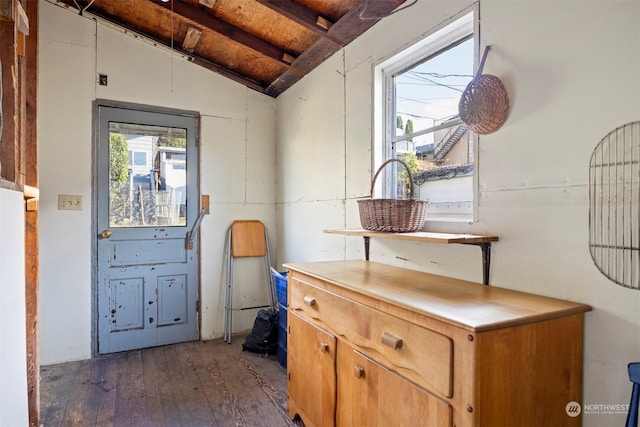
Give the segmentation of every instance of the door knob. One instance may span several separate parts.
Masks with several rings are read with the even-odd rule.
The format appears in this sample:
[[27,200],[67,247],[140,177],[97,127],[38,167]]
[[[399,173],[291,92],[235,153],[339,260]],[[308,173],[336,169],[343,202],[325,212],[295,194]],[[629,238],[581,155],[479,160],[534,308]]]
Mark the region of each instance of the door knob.
[[105,238],[110,238],[112,236],[112,232],[110,230],[106,229],[101,232],[100,237]]

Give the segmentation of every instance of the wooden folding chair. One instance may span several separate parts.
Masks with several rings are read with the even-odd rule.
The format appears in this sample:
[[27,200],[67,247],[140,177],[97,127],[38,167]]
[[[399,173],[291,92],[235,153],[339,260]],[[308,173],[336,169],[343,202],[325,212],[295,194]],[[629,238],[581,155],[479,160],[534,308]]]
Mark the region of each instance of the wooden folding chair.
[[[231,344],[232,326],[232,311],[253,309],[270,307],[275,310],[275,289],[271,273],[271,267],[268,240],[266,229],[263,223],[257,220],[236,220],[230,225],[227,235],[227,270],[225,312],[224,341]],[[237,308],[233,308],[233,260],[236,258],[246,258],[249,257],[262,257],[264,261],[265,271],[270,305],[266,305]]]

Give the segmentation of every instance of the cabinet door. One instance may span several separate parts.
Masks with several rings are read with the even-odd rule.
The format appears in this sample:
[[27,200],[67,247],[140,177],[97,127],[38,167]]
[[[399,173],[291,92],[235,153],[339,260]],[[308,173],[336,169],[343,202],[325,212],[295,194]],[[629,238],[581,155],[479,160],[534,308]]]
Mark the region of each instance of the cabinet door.
[[409,426],[452,427],[452,409],[449,404],[391,371],[345,344],[341,342],[338,351],[337,369],[338,373],[337,426],[363,426],[372,427]]
[[320,426],[325,427],[335,426],[336,376],[335,364],[337,340],[334,336],[315,326],[293,312],[288,313],[289,340],[287,357],[288,375],[288,411],[291,418],[298,414],[302,419],[306,427]]

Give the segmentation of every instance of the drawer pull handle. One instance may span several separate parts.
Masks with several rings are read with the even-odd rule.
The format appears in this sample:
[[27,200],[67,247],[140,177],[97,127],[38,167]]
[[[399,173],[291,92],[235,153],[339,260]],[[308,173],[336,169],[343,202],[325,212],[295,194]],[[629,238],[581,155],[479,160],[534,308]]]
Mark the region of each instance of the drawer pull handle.
[[386,332],[383,332],[382,337],[382,343],[387,346],[395,350],[401,349],[403,345],[403,341],[402,339],[391,334]]
[[329,347],[328,343],[324,342],[321,342],[320,344],[320,348],[323,353],[327,353],[329,351]]
[[360,366],[355,366],[354,369],[354,374],[356,378],[360,379],[364,377],[364,368]]
[[305,296],[303,300],[305,304],[311,307],[315,306],[316,304],[316,299],[313,297],[309,296]]

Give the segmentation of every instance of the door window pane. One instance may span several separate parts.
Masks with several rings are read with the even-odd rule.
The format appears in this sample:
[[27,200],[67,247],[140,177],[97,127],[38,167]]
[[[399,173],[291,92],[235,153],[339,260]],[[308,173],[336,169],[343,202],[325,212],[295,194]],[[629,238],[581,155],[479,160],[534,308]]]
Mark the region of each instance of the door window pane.
[[114,122],[109,122],[109,153],[110,163],[109,202],[109,227],[182,226],[186,225],[186,129],[142,125]]

